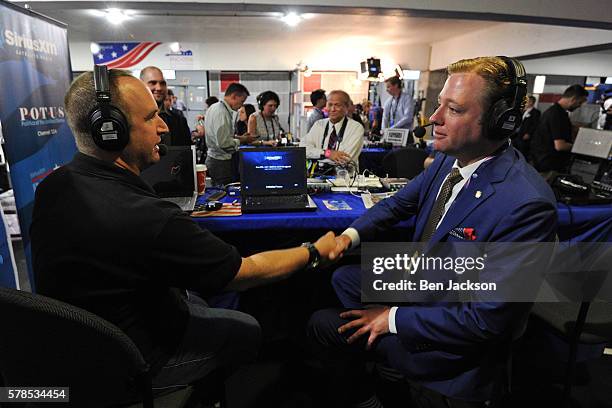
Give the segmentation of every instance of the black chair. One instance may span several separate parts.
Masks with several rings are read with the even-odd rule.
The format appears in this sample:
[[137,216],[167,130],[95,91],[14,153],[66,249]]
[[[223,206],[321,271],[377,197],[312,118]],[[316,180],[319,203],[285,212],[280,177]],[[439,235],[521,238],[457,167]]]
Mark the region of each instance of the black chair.
[[98,407],[125,404],[142,401],[144,408],[153,408],[153,395],[149,368],[135,344],[119,328],[99,317],[84,310],[44,296],[6,288],[0,288],[0,320],[2,327],[0,334],[0,374],[5,386],[70,386],[70,403],[64,406],[85,407]]
[[580,288],[585,300],[581,302],[535,303],[531,315],[544,327],[568,343],[568,355],[563,387],[563,407],[571,407],[571,391],[575,376],[578,350],[578,344],[595,345],[608,343],[612,341],[612,304],[607,301],[598,301],[597,292],[610,293],[610,283],[606,281],[609,274],[612,251],[604,244],[602,247],[593,246],[601,250],[594,256],[590,256],[596,260],[588,262],[588,266],[582,274],[578,275],[581,279],[573,283]]
[[428,155],[425,150],[409,147],[391,151],[383,158],[382,162],[383,172],[390,177],[399,177],[411,179],[415,177],[424,170],[424,162]]

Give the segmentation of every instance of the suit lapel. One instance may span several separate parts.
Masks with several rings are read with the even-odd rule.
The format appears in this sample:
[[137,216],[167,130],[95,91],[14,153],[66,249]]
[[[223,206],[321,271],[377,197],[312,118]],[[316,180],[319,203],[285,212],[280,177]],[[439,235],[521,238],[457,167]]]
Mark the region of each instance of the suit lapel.
[[[467,186],[463,188],[445,215],[439,227],[434,233],[430,242],[430,245],[437,243],[479,206],[490,198],[496,192],[493,184],[504,180],[516,157],[516,152],[514,148],[510,147],[501,154],[483,163],[474,173]],[[430,203],[427,214],[431,211],[431,205]],[[446,177],[446,172],[442,178]],[[475,227],[471,225],[467,227]]]

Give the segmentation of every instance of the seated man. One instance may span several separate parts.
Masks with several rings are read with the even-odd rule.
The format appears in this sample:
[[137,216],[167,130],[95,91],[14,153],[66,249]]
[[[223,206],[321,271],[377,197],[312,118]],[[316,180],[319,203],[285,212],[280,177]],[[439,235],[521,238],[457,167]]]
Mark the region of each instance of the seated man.
[[[339,251],[356,246],[386,231],[395,224],[416,215],[415,231],[411,241],[427,243],[428,247],[440,242],[548,242],[554,240],[557,220],[555,196],[539,175],[508,142],[513,129],[510,121],[496,115],[507,111],[506,117],[519,117],[525,94],[524,70],[518,61],[497,57],[482,57],[452,63],[448,68],[449,76],[438,98],[439,106],[429,120],[434,123],[434,149],[438,152],[433,163],[402,190],[374,206],[337,238]],[[334,387],[339,400],[336,405],[377,406],[378,402],[364,375],[362,359],[366,348],[372,351],[368,356],[382,360],[409,379],[411,398],[406,407],[475,407],[494,406],[500,398],[510,342],[523,325],[531,307],[530,303],[493,302],[417,303],[402,307],[376,306],[365,308],[361,305],[360,266],[349,266],[338,269],[332,278],[335,291],[346,310],[323,310],[312,315],[308,332],[335,374]],[[501,268],[500,277],[493,272],[488,275],[509,282],[517,272],[514,268]],[[456,231],[470,230],[462,235]]]
[[306,158],[326,160],[331,163],[345,165],[352,161],[357,169],[360,154],[363,146],[364,136],[364,130],[363,126],[351,118],[347,117],[350,103],[350,97],[346,92],[339,90],[330,91],[327,101],[327,107],[330,118],[318,120],[300,143],[300,147],[306,147]]
[[49,175],[37,188],[31,230],[33,263],[36,287],[39,293],[79,306],[104,318],[121,328],[135,343],[152,369],[154,388],[164,388],[193,383],[218,367],[236,366],[255,357],[260,340],[260,326],[251,316],[235,311],[210,308],[201,300],[185,293],[188,288],[208,296],[226,290],[241,290],[285,277],[297,270],[317,263],[319,256],[326,257],[335,245],[333,234],[329,233],[313,244],[287,250],[264,252],[243,259],[235,248],[200,227],[174,204],[161,200],[139,176],[140,171],[160,160],[159,142],[168,127],[161,118],[153,96],[145,85],[126,71],[110,70],[109,81],[115,120],[124,121],[125,130],[119,130],[114,141],[111,133],[119,127],[106,117],[94,119],[107,109],[97,104],[92,72],[85,72],[73,82],[65,98],[66,115],[79,150],[72,161]]

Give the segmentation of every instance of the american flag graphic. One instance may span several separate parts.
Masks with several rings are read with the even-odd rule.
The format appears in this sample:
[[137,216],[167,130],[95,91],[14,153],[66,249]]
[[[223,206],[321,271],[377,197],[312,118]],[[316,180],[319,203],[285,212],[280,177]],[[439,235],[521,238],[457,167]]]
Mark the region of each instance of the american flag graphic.
[[120,42],[116,43],[98,43],[100,51],[93,55],[94,63],[98,65],[106,65],[110,68],[129,68],[135,66],[148,56],[151,51],[161,44],[161,42]]

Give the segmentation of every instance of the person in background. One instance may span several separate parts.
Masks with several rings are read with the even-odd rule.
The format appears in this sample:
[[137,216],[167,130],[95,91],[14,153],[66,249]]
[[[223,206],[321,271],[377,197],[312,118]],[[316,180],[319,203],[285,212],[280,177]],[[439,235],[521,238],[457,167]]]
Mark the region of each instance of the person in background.
[[370,106],[369,112],[369,119],[371,126],[371,135],[377,138],[381,132],[381,127],[383,115],[383,112],[381,108],[379,103],[375,103]]
[[315,122],[321,119],[325,119],[325,114],[322,109],[327,105],[327,100],[325,90],[320,89],[311,92],[310,99],[313,106],[313,110],[308,117],[306,125],[306,133],[310,132],[311,129]]
[[214,104],[209,108],[205,117],[205,137],[207,148],[206,166],[214,185],[225,185],[237,180],[238,174],[234,171],[232,157],[237,151],[240,144],[250,143],[254,141],[255,137],[247,133],[246,135],[234,137],[234,116],[249,95],[247,88],[239,83],[232,83],[227,87],[223,100]]
[[588,93],[583,86],[576,84],[567,88],[560,99],[550,107],[542,114],[541,119],[535,132],[530,146],[535,168],[542,173],[548,173],[546,177],[552,177],[552,172],[567,172],[567,167],[569,166],[570,152],[573,145],[572,128],[568,113],[573,111],[586,102]]
[[275,146],[281,138],[284,131],[280,124],[279,118],[276,112],[280,103],[279,95],[272,91],[265,91],[257,96],[257,103],[259,108],[259,112],[252,114],[248,119],[247,125],[249,134],[257,138],[252,144],[254,145]]
[[350,100],[350,102],[348,112],[348,116],[363,126],[365,125],[362,121],[361,117],[357,108],[357,105],[354,104],[352,100]]
[[160,116],[168,126],[169,131],[162,139],[162,143],[171,146],[187,146],[191,145],[191,134],[185,118],[180,116],[171,110],[164,109],[163,103],[168,91],[167,84],[162,72],[158,67],[152,66],[147,66],[140,73],[140,79],[149,89],[152,93],[155,100],[160,111],[159,114]]
[[327,108],[330,118],[318,120],[313,126],[308,134],[300,142],[300,147],[306,147],[306,156],[310,159],[330,160],[336,164],[344,165],[352,161],[357,165],[359,156],[363,147],[364,131],[362,126],[348,116],[350,98],[347,93],[341,90],[335,90],[329,93]]
[[521,125],[512,139],[513,146],[519,150],[527,159],[529,156],[529,152],[530,140],[537,128],[541,114],[541,113],[535,106],[536,99],[534,96],[530,95],[526,104],[522,119]]
[[382,129],[393,128],[412,129],[414,109],[414,103],[410,95],[403,93],[403,82],[399,77],[395,76],[386,80],[386,90],[391,97],[385,102],[383,110]]
[[181,102],[184,109],[179,109],[176,104],[177,98],[171,89],[167,89],[167,95],[169,96],[171,100],[171,104],[170,105],[166,110],[171,111],[179,116],[184,117],[184,111],[187,109],[182,101]]
[[248,133],[248,121],[251,115],[255,113],[255,107],[251,104],[244,104],[238,111],[238,118],[235,124],[234,129],[234,134],[237,136],[242,136]]
[[601,112],[598,119],[597,124],[597,129],[604,130],[612,130],[612,97],[607,98],[602,104]]
[[176,110],[181,112],[181,113],[186,111],[187,107],[183,100],[178,99],[178,98],[170,89],[169,92],[170,90],[172,97],[173,95],[173,101],[172,108]]
[[371,125],[369,119],[369,111],[371,107],[371,103],[369,101],[365,100],[361,104],[357,104],[356,106],[356,110],[359,115],[360,115],[361,121],[364,127],[365,135],[369,135],[371,127]]
[[[196,149],[196,155],[197,163],[200,164],[204,163],[206,158],[207,152],[206,139],[205,141],[204,113],[196,117],[195,129],[191,134],[193,143],[195,141]],[[215,103],[216,103],[220,100],[215,96],[209,96],[205,101],[205,110],[206,110]]]

